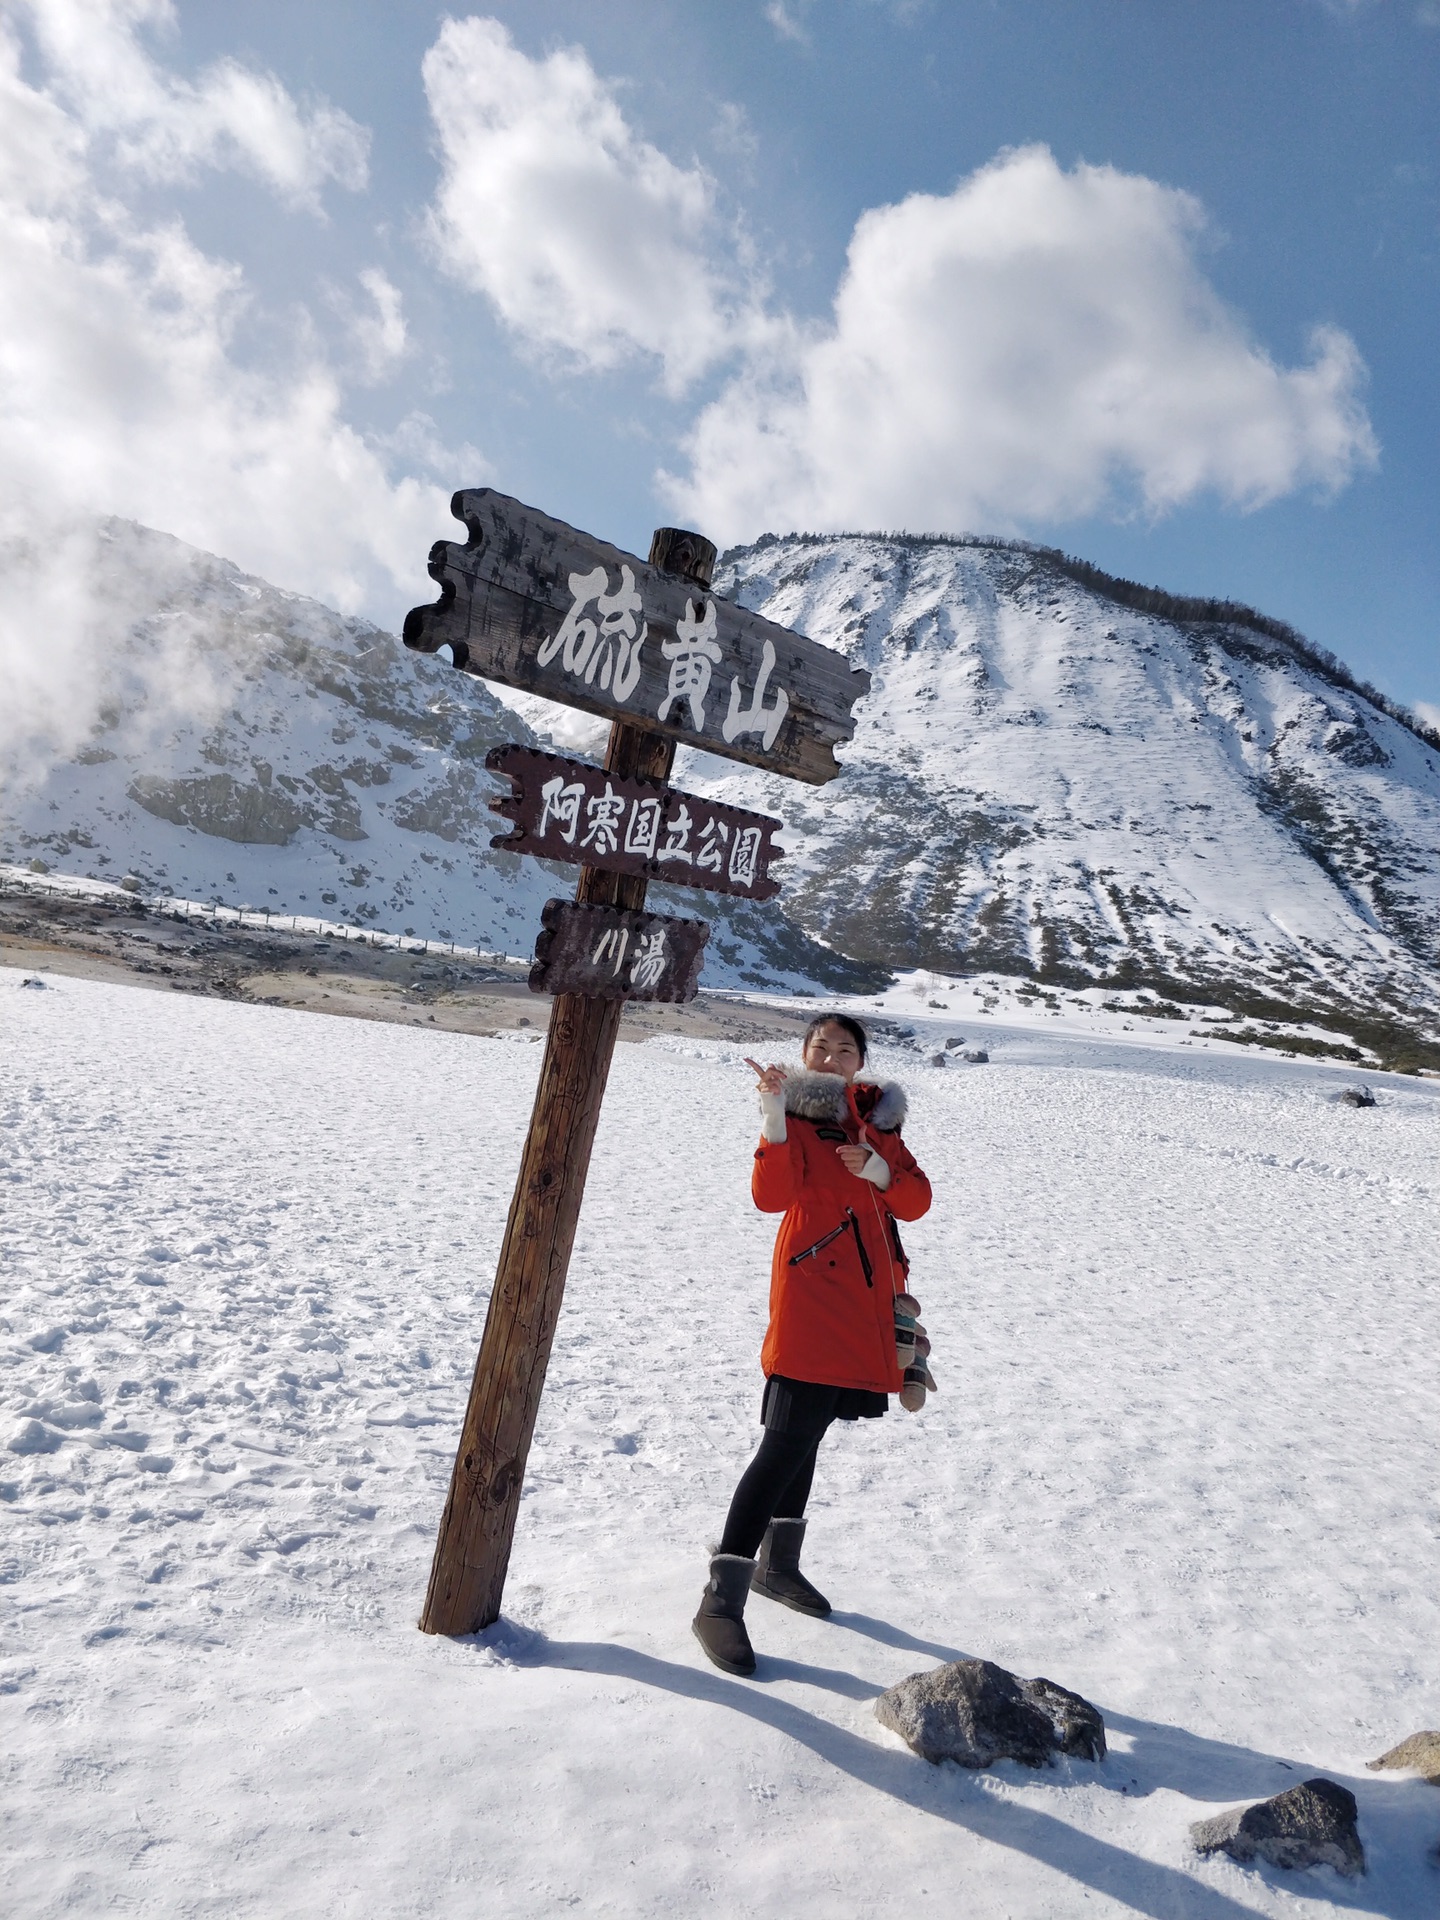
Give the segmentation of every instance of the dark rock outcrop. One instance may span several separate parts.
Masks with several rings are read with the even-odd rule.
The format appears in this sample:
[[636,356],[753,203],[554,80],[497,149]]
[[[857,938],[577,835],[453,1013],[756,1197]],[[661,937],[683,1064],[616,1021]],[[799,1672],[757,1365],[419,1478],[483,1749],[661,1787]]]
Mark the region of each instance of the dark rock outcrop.
[[1365,1858],[1357,1827],[1357,1802],[1347,1789],[1323,1777],[1316,1777],[1269,1799],[1192,1824],[1191,1840],[1201,1854],[1221,1851],[1244,1865],[1258,1858],[1285,1870],[1326,1864],[1347,1877],[1365,1872]]
[[1032,1768],[1052,1764],[1056,1751],[1096,1761],[1106,1757],[1104,1726],[1099,1712],[1082,1697],[1046,1679],[1022,1680],[989,1661],[964,1659],[909,1678],[878,1696],[875,1711],[881,1723],[899,1734],[914,1751],[933,1763],[949,1758],[968,1768],[986,1768],[1007,1757]]
[[1332,1097],[1334,1103],[1346,1105],[1355,1108],[1374,1108],[1377,1104],[1374,1094],[1367,1086],[1346,1087]]
[[1419,1773],[1432,1784],[1440,1786],[1440,1731],[1428,1730],[1412,1734],[1375,1760],[1367,1763],[1370,1770],[1412,1770]]

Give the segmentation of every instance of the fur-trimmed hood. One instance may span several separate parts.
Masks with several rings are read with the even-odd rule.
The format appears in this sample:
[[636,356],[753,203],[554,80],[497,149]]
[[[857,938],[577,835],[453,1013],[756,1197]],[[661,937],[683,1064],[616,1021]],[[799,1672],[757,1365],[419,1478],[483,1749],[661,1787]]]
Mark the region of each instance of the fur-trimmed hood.
[[[849,1116],[845,1081],[838,1075],[800,1069],[788,1072],[784,1090],[786,1112],[813,1122],[843,1123]],[[896,1132],[902,1127],[907,1111],[907,1099],[898,1083],[865,1081],[857,1078],[855,1085],[858,1108],[866,1124],[882,1132]]]

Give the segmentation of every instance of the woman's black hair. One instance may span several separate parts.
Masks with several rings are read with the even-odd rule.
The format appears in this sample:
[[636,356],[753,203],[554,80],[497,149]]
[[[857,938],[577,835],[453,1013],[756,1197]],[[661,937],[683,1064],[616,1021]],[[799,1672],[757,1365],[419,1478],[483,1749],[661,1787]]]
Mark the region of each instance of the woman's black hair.
[[815,1017],[806,1029],[802,1042],[802,1056],[812,1037],[824,1026],[832,1024],[840,1026],[854,1041],[858,1049],[862,1066],[865,1062],[868,1049],[867,1035],[858,1020],[844,1013],[827,1013]]

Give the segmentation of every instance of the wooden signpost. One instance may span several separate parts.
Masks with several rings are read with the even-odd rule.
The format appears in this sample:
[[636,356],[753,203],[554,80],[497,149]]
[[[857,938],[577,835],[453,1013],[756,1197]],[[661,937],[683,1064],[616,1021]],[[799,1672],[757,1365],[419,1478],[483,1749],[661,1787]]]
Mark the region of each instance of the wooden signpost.
[[[456,493],[451,511],[469,527],[469,543],[437,542],[427,568],[443,590],[440,602],[412,610],[404,624],[405,645],[430,654],[448,646],[455,665],[468,672],[817,785],[839,773],[832,748],[853,734],[852,704],[869,687],[869,676],[833,651],[708,592],[716,550],[699,536],[672,529],[659,531],[649,564],[488,488]],[[687,563],[704,553],[709,559],[701,571]]]
[[695,997],[710,929],[705,922],[555,900],[546,903],[529,983],[531,990],[552,994],[571,993],[624,1000],[687,1002]]
[[768,899],[779,892],[779,883],[768,875],[769,864],[784,855],[772,842],[781,821],[693,796],[654,781],[621,780],[587,763],[516,745],[502,745],[487,753],[486,766],[512,780],[513,794],[490,801],[490,807],[515,822],[511,834],[492,836],[491,847],[563,861],[603,865],[610,871],[634,873],[754,899]]
[[778,822],[667,788],[676,740],[818,785],[839,773],[832,749],[854,731],[851,709],[870,681],[836,653],[712,594],[715,547],[697,533],[658,529],[647,563],[485,488],[455,494],[451,509],[470,529],[467,544],[437,542],[428,564],[443,596],[406,616],[405,644],[431,654],[446,646],[457,668],[609,716],[613,722],[603,769],[519,748],[495,749],[490,764],[511,779],[513,795],[493,803],[514,825],[493,844],[581,864],[574,902],[548,902],[529,985],[555,996],[535,1101],[510,1210],[420,1623],[429,1633],[472,1634],[498,1619],[518,1504],[621,1010],[627,999],[689,1000],[696,991],[708,928],[701,922],[643,913],[648,877],[760,899],[779,890],[768,874]]

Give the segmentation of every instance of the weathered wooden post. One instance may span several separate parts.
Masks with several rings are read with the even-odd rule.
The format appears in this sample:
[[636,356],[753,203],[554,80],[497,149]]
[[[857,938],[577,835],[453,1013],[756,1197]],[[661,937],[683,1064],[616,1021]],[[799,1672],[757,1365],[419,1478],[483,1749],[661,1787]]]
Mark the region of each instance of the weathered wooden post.
[[[425,1632],[453,1635],[477,1632],[498,1619],[524,1474],[558,1318],[600,1111],[624,1001],[565,991],[554,999],[536,1096],[501,1250],[420,1623]],[[617,720],[611,726],[604,771],[624,777],[668,781],[676,749],[674,740]],[[644,906],[648,883],[644,876],[581,868],[575,901],[634,910]],[[717,554],[712,543],[661,528],[652,538],[651,563],[664,568],[671,555],[690,562],[686,572],[708,587]]]
[[[549,902],[530,986],[555,995],[540,1076],[419,1625],[428,1633],[473,1634],[498,1618],[524,1473],[560,1306],[602,1100],[625,998],[688,1000],[695,992],[707,929],[703,923],[642,914],[649,877],[762,899],[779,890],[767,871],[779,822],[678,792],[667,785],[677,739],[818,784],[836,775],[833,745],[854,732],[850,709],[869,679],[831,651],[713,596],[714,545],[678,528],[656,531],[648,565],[486,488],[456,494],[451,508],[471,532],[467,545],[437,542],[429,561],[443,597],[406,617],[405,644],[423,652],[449,648],[455,667],[613,717],[603,769],[522,748],[495,748],[487,762],[512,780],[514,796],[491,804],[512,817],[512,833],[493,844],[582,864],[573,903]],[[728,652],[733,669],[723,717],[709,702],[711,681]]]

